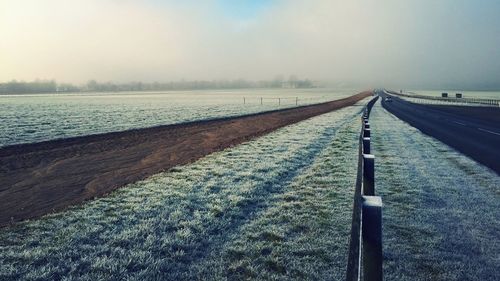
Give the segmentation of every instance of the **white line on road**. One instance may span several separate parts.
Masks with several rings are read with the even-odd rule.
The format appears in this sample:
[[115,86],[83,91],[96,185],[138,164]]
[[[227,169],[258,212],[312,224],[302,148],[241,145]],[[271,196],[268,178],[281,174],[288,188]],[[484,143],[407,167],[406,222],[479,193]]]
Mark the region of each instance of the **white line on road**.
[[495,132],[480,128],[476,128],[479,130],[493,134],[498,135],[500,135],[500,133]]
[[455,123],[460,125],[467,126],[465,125],[467,124],[463,123],[456,121],[452,121]]

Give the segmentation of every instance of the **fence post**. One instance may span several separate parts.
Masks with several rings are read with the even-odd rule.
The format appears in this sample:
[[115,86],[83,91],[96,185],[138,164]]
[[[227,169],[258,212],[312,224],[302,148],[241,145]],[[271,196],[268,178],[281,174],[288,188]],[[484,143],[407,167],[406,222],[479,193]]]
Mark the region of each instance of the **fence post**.
[[244,102],[244,104],[246,104],[246,100],[244,96],[243,98]]
[[372,153],[370,151],[370,138],[368,137],[364,137],[363,140],[363,154],[368,154]]
[[375,195],[375,187],[374,166],[375,156],[372,154],[368,154],[364,153],[363,156],[363,195]]
[[362,211],[362,244],[363,280],[368,281],[383,281],[383,271],[382,264],[383,260],[382,249],[382,199],[378,196],[363,196]]
[[371,132],[370,128],[364,128],[363,131],[363,137],[369,137],[371,136]]
[[260,100],[260,104],[263,105],[263,98],[261,96]]

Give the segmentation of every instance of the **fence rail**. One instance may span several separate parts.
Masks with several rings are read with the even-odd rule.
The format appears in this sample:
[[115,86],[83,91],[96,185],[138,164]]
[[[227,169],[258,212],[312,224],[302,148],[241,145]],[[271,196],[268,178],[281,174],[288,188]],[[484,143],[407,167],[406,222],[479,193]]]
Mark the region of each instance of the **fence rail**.
[[467,98],[445,97],[436,97],[414,94],[407,94],[399,93],[391,91],[386,91],[387,94],[394,95],[407,99],[411,99],[418,103],[443,104],[462,104],[483,106],[494,107],[500,107],[500,99],[495,99],[473,98]]
[[346,278],[347,281],[356,281],[360,280],[369,281],[383,281],[382,263],[383,259],[382,250],[382,201],[380,197],[375,195],[375,186],[374,167],[375,157],[371,152],[370,142],[371,138],[371,130],[369,122],[369,116],[372,108],[379,96],[375,96],[366,106],[363,113],[361,130],[359,138],[358,170],[354,198],[352,224]]

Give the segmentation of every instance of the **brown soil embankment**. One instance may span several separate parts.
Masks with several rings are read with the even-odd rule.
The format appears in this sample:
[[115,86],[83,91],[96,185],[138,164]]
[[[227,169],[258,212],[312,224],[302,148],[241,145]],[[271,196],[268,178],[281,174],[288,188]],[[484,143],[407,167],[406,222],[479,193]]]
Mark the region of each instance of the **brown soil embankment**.
[[294,123],[353,104],[371,94],[371,92],[364,92],[345,99],[314,105],[244,116],[171,125],[95,135],[0,148],[0,227],[14,222],[37,217],[105,194],[128,183],[134,182],[177,165],[187,164],[206,155],[243,142],[255,137],[260,136],[287,125]]

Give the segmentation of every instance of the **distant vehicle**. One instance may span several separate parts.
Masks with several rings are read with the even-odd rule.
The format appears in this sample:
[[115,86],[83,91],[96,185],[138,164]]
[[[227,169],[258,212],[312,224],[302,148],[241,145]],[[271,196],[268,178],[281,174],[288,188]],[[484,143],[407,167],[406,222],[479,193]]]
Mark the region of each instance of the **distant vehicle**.
[[392,102],[392,97],[391,96],[387,96],[386,98],[385,96],[385,101],[388,102]]

